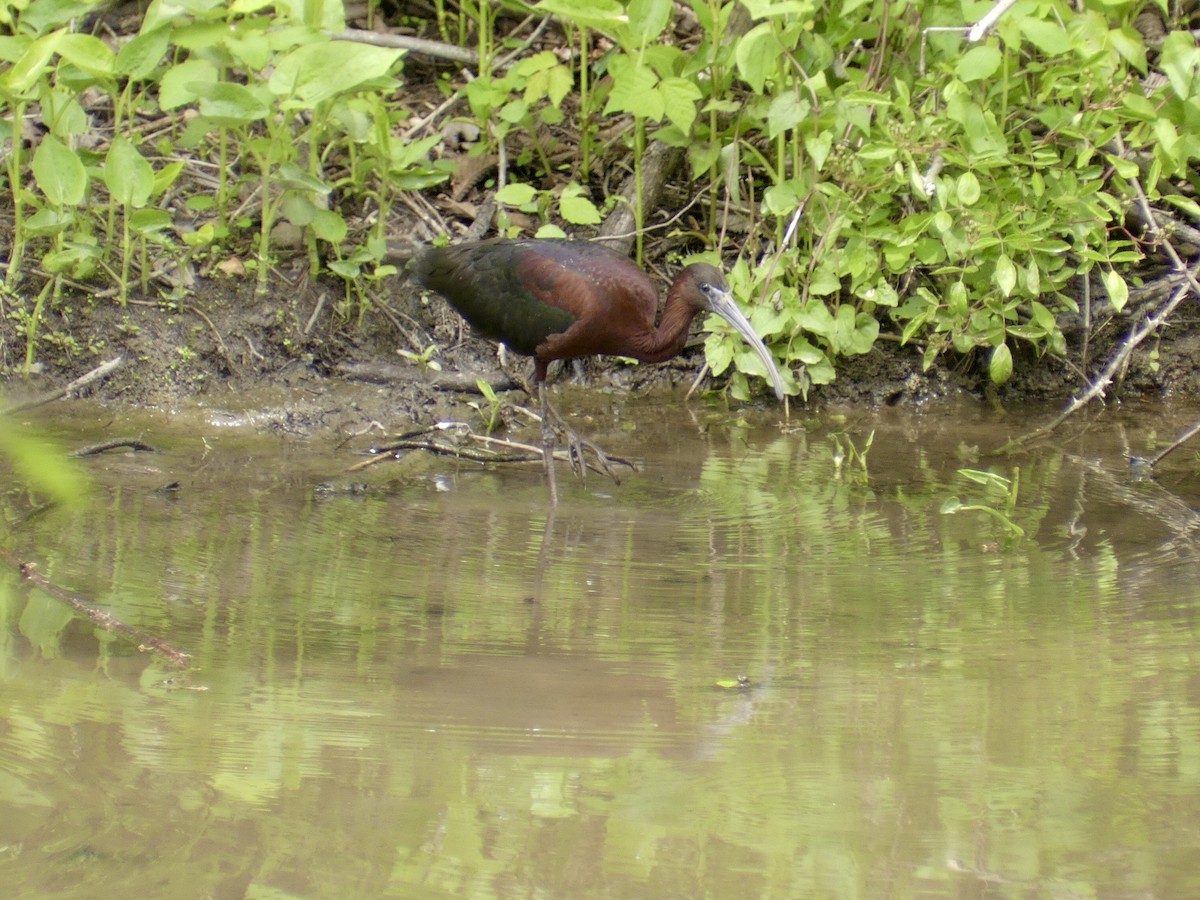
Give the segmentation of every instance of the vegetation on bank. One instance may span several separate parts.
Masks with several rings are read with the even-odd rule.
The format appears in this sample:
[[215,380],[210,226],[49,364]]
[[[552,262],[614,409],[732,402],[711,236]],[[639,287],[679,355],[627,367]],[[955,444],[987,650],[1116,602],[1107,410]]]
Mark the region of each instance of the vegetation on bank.
[[[218,269],[255,278],[264,291],[279,253],[304,253],[312,276],[339,279],[345,290],[336,313],[351,320],[394,286],[386,241],[416,223],[431,236],[471,210],[462,200],[495,195],[500,233],[591,234],[621,202],[613,186],[663,146],[683,152],[663,201],[650,207],[641,189],[630,197],[640,255],[705,252],[731,267],[731,281],[798,394],[835,378],[837,361],[888,338],[920,347],[927,367],[945,354],[980,356],[997,384],[1011,377],[1015,350],[1067,355],[1077,358],[1100,323],[1141,303],[1137,280],[1168,270],[1186,292],[1200,232],[1200,48],[1185,5],[1114,0],[1020,0],[977,42],[964,33],[991,4],[889,0],[688,0],[559,0],[452,3],[440,0],[370,10],[350,25],[434,41],[410,49],[347,30],[343,3],[154,0],[136,21],[110,20],[107,4],[67,0],[28,0],[0,8],[0,78],[8,256],[0,308],[9,342],[0,357],[9,367],[94,351],[54,336],[53,315],[67,293],[82,290],[92,303],[124,304],[132,294],[174,303],[188,291],[187,272]],[[762,363],[724,332],[707,339],[707,359],[735,397],[747,397]]]

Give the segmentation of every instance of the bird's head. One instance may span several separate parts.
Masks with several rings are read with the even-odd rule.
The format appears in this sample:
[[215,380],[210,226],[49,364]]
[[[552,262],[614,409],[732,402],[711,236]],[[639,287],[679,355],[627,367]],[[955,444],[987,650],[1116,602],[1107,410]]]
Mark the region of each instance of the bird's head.
[[763,363],[772,382],[777,398],[782,401],[785,395],[783,380],[770,353],[736,303],[729,285],[723,273],[711,264],[696,263],[685,267],[676,280],[675,289],[681,289],[688,302],[697,310],[714,313],[729,322],[755,351]]

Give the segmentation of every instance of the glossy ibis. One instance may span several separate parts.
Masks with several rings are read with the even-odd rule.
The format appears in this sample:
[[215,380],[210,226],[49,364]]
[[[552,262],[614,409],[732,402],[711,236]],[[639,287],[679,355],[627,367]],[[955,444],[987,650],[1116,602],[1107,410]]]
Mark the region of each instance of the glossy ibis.
[[445,297],[479,333],[535,359],[535,380],[541,408],[544,457],[552,503],[557,499],[553,468],[554,428],[565,433],[571,465],[582,473],[584,449],[594,453],[601,467],[612,476],[608,458],[597,447],[580,439],[551,407],[546,398],[545,382],[550,362],[600,354],[630,357],[645,362],[662,362],[679,354],[684,348],[690,324],[699,313],[712,312],[726,319],[756,351],[770,375],[778,399],[785,395],[782,379],[770,354],[736,304],[724,275],[716,267],[698,262],[680,270],[669,290],[657,325],[658,294],[649,276],[629,258],[601,245],[582,241],[498,239],[423,249],[417,256],[413,268],[417,283]]

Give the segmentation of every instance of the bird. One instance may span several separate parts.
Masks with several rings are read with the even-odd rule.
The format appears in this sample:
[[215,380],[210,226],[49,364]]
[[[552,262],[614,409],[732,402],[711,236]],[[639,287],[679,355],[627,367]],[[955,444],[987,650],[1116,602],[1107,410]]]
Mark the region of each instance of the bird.
[[417,252],[412,263],[413,278],[421,286],[444,297],[478,333],[534,360],[534,381],[541,410],[544,463],[552,506],[558,502],[553,462],[556,429],[565,435],[571,467],[583,474],[585,450],[594,453],[604,471],[615,478],[605,453],[573,432],[551,406],[546,396],[546,379],[550,362],[596,355],[622,356],[653,364],[673,358],[683,351],[693,319],[703,311],[718,314],[732,325],[761,358],[781,402],[785,396],[784,382],[770,353],[738,306],[722,271],[704,262],[687,265],[675,276],[656,324],[658,293],[648,274],[630,258],[604,245],[583,240],[498,238],[443,246],[430,245]]

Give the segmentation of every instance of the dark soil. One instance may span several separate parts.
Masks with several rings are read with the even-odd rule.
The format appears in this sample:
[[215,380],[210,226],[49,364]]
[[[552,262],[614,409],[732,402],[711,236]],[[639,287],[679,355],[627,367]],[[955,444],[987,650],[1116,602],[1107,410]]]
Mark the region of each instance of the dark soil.
[[[307,434],[326,429],[355,433],[377,424],[390,431],[473,414],[464,404],[480,400],[474,377],[482,376],[501,391],[518,386],[499,366],[494,344],[474,338],[459,318],[437,296],[421,297],[402,275],[393,278],[388,309],[345,310],[339,285],[306,282],[299,262],[293,272],[285,270],[267,296],[256,296],[252,278],[202,278],[186,301],[172,304],[134,298],[123,308],[109,300],[71,299],[52,311],[41,334],[41,360],[27,379],[12,323],[0,324],[0,384],[10,403],[63,386],[109,358],[123,357],[121,368],[84,392],[112,403],[170,409],[192,403],[236,409],[282,431]],[[1086,386],[1079,364],[1048,357],[1016,359],[1014,379],[999,389],[990,385],[983,358],[964,358],[921,371],[921,349],[882,338],[868,355],[841,360],[837,382],[811,390],[808,405],[913,406],[972,397],[1004,405],[1033,401],[1066,401]],[[1200,331],[1193,313],[1135,351],[1114,390],[1124,396],[1200,396]],[[588,360],[580,372],[569,369],[558,375],[632,394],[690,386],[703,367],[703,354],[698,344],[675,361],[658,366],[632,366],[609,360]],[[1130,325],[1113,320],[1093,336],[1089,373],[1095,373]],[[523,379],[528,367],[523,359],[511,357],[510,372]],[[433,344],[435,368],[413,360]],[[508,398],[523,405],[528,399],[520,390]],[[76,348],[54,358],[49,348]],[[771,402],[764,385],[760,402]]]
[[[85,388],[90,395],[115,403],[171,409],[188,402],[257,410],[257,418],[283,430],[307,433],[322,429],[362,430],[377,422],[391,431],[470,413],[463,405],[477,399],[476,374],[501,388],[514,384],[498,367],[494,345],[475,339],[440,298],[422,298],[401,274],[374,301],[346,301],[343,283],[309,281],[306,260],[298,258],[277,267],[267,295],[255,295],[253,276],[200,275],[180,300],[164,301],[157,295],[133,299],[125,306],[84,294],[68,295],[43,313],[33,372],[25,373],[25,340],[17,314],[32,307],[0,296],[0,390],[10,404],[58,388],[118,355],[124,363],[106,379]],[[865,356],[835,360],[840,372],[835,384],[813,387],[806,402],[811,405],[916,406],[973,396],[1003,405],[1036,400],[1065,401],[1083,390],[1136,320],[1138,306],[1131,302],[1123,317],[1092,323],[1086,360],[1081,327],[1069,338],[1068,359],[1017,357],[1011,382],[998,389],[989,384],[984,356],[940,357],[932,369],[922,371],[922,349],[883,335]],[[1112,390],[1127,396],[1200,395],[1200,316],[1178,312],[1165,331],[1133,352]],[[586,384],[634,393],[691,385],[704,364],[697,345],[670,363],[650,367],[589,360],[582,368]],[[429,207],[460,231],[487,202],[486,192],[460,171],[453,184],[429,192]],[[416,60],[408,74],[409,99],[417,109],[424,91],[427,108],[441,103],[436,64]],[[391,221],[391,233],[417,239],[433,237],[425,222]],[[663,209],[678,209],[685,204],[684,185],[667,180]],[[605,183],[620,184],[625,160],[615,159]],[[42,285],[32,274],[24,290],[34,295]],[[440,370],[421,363],[430,346]],[[765,386],[760,384],[762,404],[770,401]],[[527,367],[515,362],[512,368],[523,375]]]

